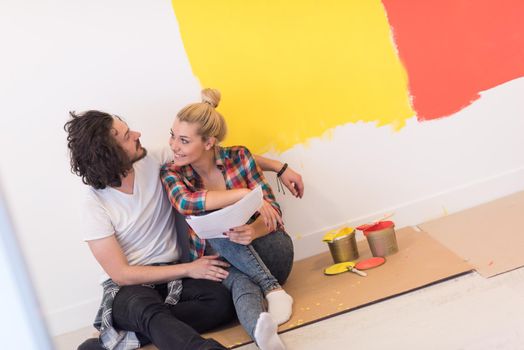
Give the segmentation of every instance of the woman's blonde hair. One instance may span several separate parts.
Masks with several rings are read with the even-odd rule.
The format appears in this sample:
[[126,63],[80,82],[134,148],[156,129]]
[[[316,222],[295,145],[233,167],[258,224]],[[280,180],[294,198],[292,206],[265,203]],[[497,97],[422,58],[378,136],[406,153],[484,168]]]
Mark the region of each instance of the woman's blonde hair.
[[201,91],[202,102],[190,104],[186,106],[178,112],[177,116],[178,120],[190,123],[198,123],[200,126],[198,134],[205,138],[215,137],[219,143],[225,138],[227,131],[226,123],[224,117],[214,109],[218,106],[221,96],[219,90],[206,88]]

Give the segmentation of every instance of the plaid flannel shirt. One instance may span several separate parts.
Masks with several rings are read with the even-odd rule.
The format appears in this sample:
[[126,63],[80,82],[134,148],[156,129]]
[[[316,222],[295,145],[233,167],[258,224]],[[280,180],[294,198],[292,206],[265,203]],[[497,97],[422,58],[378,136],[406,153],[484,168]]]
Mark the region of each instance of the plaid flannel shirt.
[[[282,216],[280,208],[272,191],[262,171],[258,166],[249,150],[244,146],[222,147],[216,146],[215,151],[215,161],[217,166],[221,171],[224,177],[227,189],[246,188],[253,189],[259,185],[263,188],[264,199],[269,202]],[[160,176],[172,205],[184,216],[206,214],[205,205],[207,191],[200,177],[190,165],[182,166],[177,166],[172,163],[167,163],[161,169]],[[205,245],[205,240],[200,239],[193,230],[189,227],[190,243],[190,255],[193,260],[204,255]],[[257,212],[248,222],[254,221],[259,214]]]

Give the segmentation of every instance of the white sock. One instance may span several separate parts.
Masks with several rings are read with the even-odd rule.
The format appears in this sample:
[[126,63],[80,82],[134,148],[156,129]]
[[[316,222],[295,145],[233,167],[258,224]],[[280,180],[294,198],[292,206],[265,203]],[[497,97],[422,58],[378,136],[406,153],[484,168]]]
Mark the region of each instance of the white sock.
[[258,346],[262,350],[285,350],[285,347],[277,333],[277,325],[269,313],[263,311],[258,318],[254,333],[255,340]]
[[278,325],[282,324],[288,321],[291,317],[292,311],[293,298],[282,289],[281,290],[273,291],[266,295],[266,299],[268,303],[268,311],[272,317]]

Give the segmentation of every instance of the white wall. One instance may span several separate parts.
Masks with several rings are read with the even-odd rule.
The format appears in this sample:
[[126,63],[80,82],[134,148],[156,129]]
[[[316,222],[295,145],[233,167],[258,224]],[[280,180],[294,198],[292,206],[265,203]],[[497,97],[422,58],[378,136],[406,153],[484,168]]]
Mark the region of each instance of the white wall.
[[306,194],[303,200],[297,201],[287,197],[283,200],[286,225],[296,233],[297,258],[301,258],[313,254],[323,248],[321,237],[327,230],[347,224],[354,226],[379,218],[388,213],[395,213],[393,219],[398,227],[416,224],[524,189],[524,155],[523,150],[524,114],[524,79],[520,78],[482,93],[481,99],[452,117],[421,123],[414,118],[410,119],[407,126],[399,132],[394,132],[388,127],[377,128],[369,123],[348,124],[337,128],[323,138],[312,140],[305,146],[297,146],[280,156],[305,174],[307,183]]
[[[80,201],[83,189],[80,179],[70,173],[63,128],[69,110],[99,109],[122,115],[131,126],[143,133],[142,143],[151,149],[167,142],[168,128],[176,111],[182,106],[197,99],[200,87],[192,73],[181,42],[175,17],[169,0],[139,1],[112,0],[24,2],[4,0],[0,4],[0,41],[2,48],[0,71],[0,94],[3,108],[0,124],[0,175],[30,269],[53,335],[90,325],[97,308],[101,290],[97,283],[100,270],[81,238]],[[442,120],[420,123],[412,118],[401,132],[393,132],[390,128],[361,123],[338,127],[328,135],[274,156],[286,161],[303,174],[306,182],[306,196],[300,201],[287,196],[280,199],[284,207],[286,228],[295,238],[298,258],[326,249],[318,239],[326,229],[349,223],[361,223],[391,211],[396,211],[395,220],[398,226],[414,224],[522,189],[524,182],[524,137],[523,102],[524,78],[504,84],[484,93],[481,99],[456,115]]]

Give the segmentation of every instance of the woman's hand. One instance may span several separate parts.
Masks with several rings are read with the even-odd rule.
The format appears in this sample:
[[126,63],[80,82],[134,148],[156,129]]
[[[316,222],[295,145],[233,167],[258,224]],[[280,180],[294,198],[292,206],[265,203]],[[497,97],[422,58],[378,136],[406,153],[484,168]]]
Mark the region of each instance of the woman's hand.
[[195,279],[206,279],[214,281],[220,282],[226,278],[229,273],[223,268],[231,266],[228,263],[218,259],[220,257],[217,255],[210,256],[204,256],[188,264],[188,277]]
[[294,196],[298,198],[302,198],[304,191],[304,186],[301,175],[296,172],[288,166],[285,170],[280,177],[280,179],[285,186],[289,189]]
[[250,224],[244,224],[246,225],[239,226],[231,229],[227,232],[225,234],[231,241],[240,244],[245,245],[249,245],[253,240],[257,238],[255,228]]
[[264,199],[262,207],[258,210],[266,226],[270,232],[275,231],[279,226],[283,226],[283,222],[281,217],[274,207],[268,202]]

